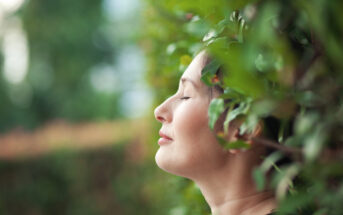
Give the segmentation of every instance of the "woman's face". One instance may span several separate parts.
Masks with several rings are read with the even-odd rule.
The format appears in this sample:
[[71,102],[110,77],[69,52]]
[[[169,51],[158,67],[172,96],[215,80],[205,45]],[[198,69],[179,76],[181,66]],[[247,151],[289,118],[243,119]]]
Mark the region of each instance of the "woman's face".
[[201,51],[194,59],[182,76],[179,83],[179,88],[177,92],[156,108],[154,112],[156,119],[162,123],[159,142],[160,147],[156,154],[155,160],[158,166],[165,171],[178,175],[191,178],[209,171],[214,170],[224,164],[226,155],[224,151],[217,141],[215,135],[208,126],[208,109],[210,101],[210,97],[209,88],[200,80],[201,76],[201,70],[205,65],[206,53]]

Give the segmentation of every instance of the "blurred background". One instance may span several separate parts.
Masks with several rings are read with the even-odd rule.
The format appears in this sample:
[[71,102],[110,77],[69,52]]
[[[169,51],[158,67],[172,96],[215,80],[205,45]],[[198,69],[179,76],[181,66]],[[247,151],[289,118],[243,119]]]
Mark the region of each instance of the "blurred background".
[[[278,170],[273,181],[282,195],[286,195],[288,182],[300,175],[299,193],[295,192],[281,205],[280,214],[342,214],[343,185],[338,181],[343,178],[340,146],[332,145],[327,158],[323,156],[323,163],[316,163],[328,134],[341,144],[342,114],[341,86],[342,82],[342,34],[343,24],[341,15],[342,1],[303,0],[299,1],[199,0],[189,1],[159,0],[0,0],[0,215],[209,215],[210,211],[199,190],[191,181],[164,172],[157,167],[154,161],[160,125],[154,118],[153,109],[176,91],[179,78],[194,56],[204,46],[209,45],[236,75],[232,82],[228,79],[227,87],[254,95],[261,94],[262,102],[254,104],[255,109],[249,113],[253,120],[275,113],[279,105],[291,109],[286,114],[293,124],[296,104],[301,106],[301,113],[294,127],[296,135],[284,141],[292,147],[302,147],[307,163],[300,167],[297,159],[286,169]],[[232,62],[223,52],[232,43],[227,43],[225,38],[235,42],[243,40],[244,19],[249,20],[253,30],[246,39],[251,42],[241,48],[232,47]],[[281,88],[268,84],[269,93],[264,94],[265,83],[280,83]],[[240,10],[245,18],[239,18],[236,8]],[[317,58],[321,53],[325,46],[324,58]],[[300,92],[292,91],[294,83]],[[259,82],[257,76],[267,82]],[[263,175],[257,175],[261,182]],[[284,31],[285,36],[278,35]]]
[[[178,206],[177,188],[192,186],[187,180],[173,177],[159,170],[154,163],[154,154],[157,149],[157,144],[159,124],[153,120],[153,107],[172,90],[154,94],[148,83],[153,83],[154,75],[147,68],[154,68],[152,62],[148,62],[145,52],[152,54],[160,41],[146,39],[148,34],[164,35],[156,29],[145,30],[147,20],[141,17],[154,17],[154,11],[150,10],[147,2],[136,0],[0,0],[0,215],[19,215],[64,214],[70,215],[115,214],[180,214],[183,209]],[[172,186],[176,189],[169,189],[166,196],[166,188]]]

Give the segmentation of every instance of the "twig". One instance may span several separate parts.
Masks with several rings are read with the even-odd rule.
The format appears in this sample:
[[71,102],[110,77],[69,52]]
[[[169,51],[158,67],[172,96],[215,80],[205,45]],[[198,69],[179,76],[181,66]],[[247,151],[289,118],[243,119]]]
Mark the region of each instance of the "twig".
[[256,137],[251,139],[254,142],[260,144],[277,149],[286,153],[295,154],[300,154],[302,153],[301,149],[293,147],[285,146],[277,142],[276,142],[262,138],[258,138]]

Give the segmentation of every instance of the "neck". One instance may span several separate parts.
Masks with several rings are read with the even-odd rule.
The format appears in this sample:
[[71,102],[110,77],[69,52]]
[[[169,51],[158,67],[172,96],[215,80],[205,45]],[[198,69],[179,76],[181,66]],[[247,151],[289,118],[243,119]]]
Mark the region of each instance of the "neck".
[[268,213],[276,207],[276,202],[271,191],[265,191],[261,192],[257,191],[254,181],[251,174],[255,165],[252,163],[257,163],[256,160],[249,159],[249,151],[243,152],[236,155],[230,155],[224,165],[221,166],[208,172],[205,177],[198,177],[193,179],[200,189],[211,209],[213,215],[238,215],[249,214],[264,215]]

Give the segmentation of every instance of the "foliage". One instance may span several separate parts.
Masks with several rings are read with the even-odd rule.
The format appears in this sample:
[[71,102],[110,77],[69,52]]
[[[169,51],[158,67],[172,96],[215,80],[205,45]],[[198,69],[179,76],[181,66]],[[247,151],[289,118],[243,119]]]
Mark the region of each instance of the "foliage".
[[157,198],[161,195],[161,189],[158,181],[152,185],[151,181],[164,179],[153,171],[155,164],[149,162],[139,163],[132,161],[127,154],[128,149],[126,143],[116,143],[116,145],[100,149],[89,151],[69,151],[65,150],[28,160],[27,159],[11,161],[1,160],[0,165],[0,213],[5,215],[26,214],[54,214],[58,215],[62,214],[71,215],[86,214],[90,215],[107,214],[121,214],[125,215],[134,214],[139,214],[143,215],[148,214],[162,214],[168,207],[167,199]]
[[[24,33],[29,51],[28,73],[20,83],[12,83],[5,78],[4,71],[0,71],[0,132],[3,140],[8,135],[2,134],[14,128],[18,128],[7,141],[0,143],[2,152],[6,155],[6,148],[13,152],[24,151],[28,153],[43,151],[50,147],[55,151],[44,156],[36,154],[34,158],[20,160],[12,154],[14,161],[0,160],[0,214],[90,214],[160,214],[169,209],[171,198],[160,198],[164,193],[161,185],[165,178],[156,171],[155,164],[150,161],[144,160],[135,154],[139,144],[145,144],[145,137],[139,135],[143,130],[137,132],[122,124],[108,135],[116,139],[117,133],[128,134],[138,142],[134,147],[127,140],[119,146],[99,149],[98,137],[104,137],[104,127],[100,128],[100,132],[88,125],[85,133],[79,126],[62,128],[68,135],[66,139],[58,135],[57,127],[50,127],[54,134],[50,135],[45,132],[44,124],[57,118],[75,123],[82,121],[112,120],[120,118],[126,110],[119,109],[121,102],[125,96],[125,91],[142,89],[131,82],[135,76],[132,65],[127,65],[131,60],[126,52],[132,51],[137,34],[138,21],[131,15],[130,19],[109,20],[103,9],[114,1],[96,0],[27,0],[18,11],[5,13],[3,5],[16,5],[16,3],[0,3],[1,14],[0,21],[1,25],[0,40],[1,46],[5,44],[4,36],[7,28],[19,28]],[[107,77],[107,84],[100,78],[102,86],[110,84],[112,91],[102,91],[93,86],[92,77],[96,76],[104,70],[106,79],[108,73],[114,74],[118,83]],[[92,151],[57,151],[59,141],[73,148],[77,145],[85,150],[84,142],[93,142]],[[4,48],[1,47],[0,66],[2,69],[6,59]],[[77,133],[83,141],[79,142],[69,136]],[[39,127],[28,135],[23,129]],[[15,36],[14,49],[21,51]],[[15,102],[26,96],[24,104]],[[145,69],[140,69],[135,73],[142,73]],[[19,58],[11,61],[21,62]],[[135,62],[137,68],[140,62]],[[122,62],[123,55],[126,61]],[[190,59],[186,57],[185,62]]]
[[[343,5],[339,0],[257,1],[252,0],[230,1],[207,1],[203,0],[189,1],[164,0],[156,2],[148,1],[146,12],[146,35],[144,43],[149,59],[149,80],[158,90],[159,102],[175,90],[178,78],[187,65],[183,59],[194,56],[199,50],[206,47],[215,60],[204,69],[202,80],[210,86],[218,85],[224,90],[224,94],[212,102],[209,113],[211,127],[222,112],[228,108],[226,124],[238,117],[245,119],[240,131],[243,133],[253,129],[259,121],[264,121],[268,118],[276,119],[278,124],[271,127],[269,133],[276,133],[272,139],[254,138],[255,143],[266,145],[274,150],[253,174],[260,189],[265,186],[265,173],[273,168],[272,185],[280,202],[277,214],[341,214],[343,197],[343,150],[342,146],[343,110],[342,100],[343,66],[341,58],[343,54],[343,18],[339,10]],[[220,81],[215,75],[220,64],[224,78]],[[284,159],[289,159],[287,163],[279,163]]]
[[[120,47],[114,45],[109,39],[109,35],[104,29],[106,21],[102,11],[102,1],[82,0],[76,0],[71,3],[65,0],[51,1],[29,0],[17,13],[1,18],[8,20],[22,20],[22,26],[28,41],[29,57],[28,73],[24,81],[18,84],[9,83],[5,80],[3,74],[0,78],[0,96],[1,100],[0,113],[0,128],[2,132],[18,126],[26,128],[34,128],[47,121],[58,118],[63,118],[75,121],[116,118],[120,117],[117,103],[119,92],[108,94],[95,91],[89,81],[91,70],[94,66],[111,64],[116,54],[115,49]],[[26,96],[27,104],[18,104],[12,101],[13,96],[19,99]],[[4,62],[0,62],[1,68]],[[2,31],[0,37],[4,36]]]

